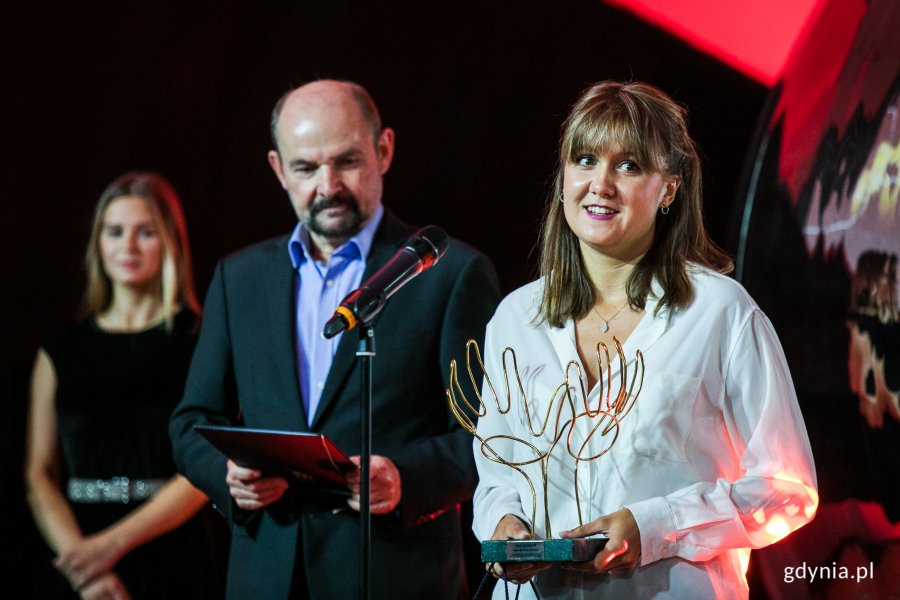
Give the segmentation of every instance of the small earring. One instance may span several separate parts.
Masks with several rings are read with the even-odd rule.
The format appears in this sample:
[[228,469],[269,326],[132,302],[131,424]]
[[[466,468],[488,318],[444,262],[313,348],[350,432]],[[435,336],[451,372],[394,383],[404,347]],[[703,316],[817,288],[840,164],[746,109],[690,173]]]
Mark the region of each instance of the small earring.
[[560,193],[559,198],[560,202],[563,203],[564,203],[564,198],[563,193]]
[[665,204],[661,207],[660,211],[663,215],[667,215],[670,211],[670,209],[668,205]]

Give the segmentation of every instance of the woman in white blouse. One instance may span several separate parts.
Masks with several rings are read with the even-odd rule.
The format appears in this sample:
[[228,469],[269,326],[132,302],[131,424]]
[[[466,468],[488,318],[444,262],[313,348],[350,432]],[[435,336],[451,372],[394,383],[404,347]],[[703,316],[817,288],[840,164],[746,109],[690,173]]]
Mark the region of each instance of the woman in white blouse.
[[[686,126],[686,111],[658,88],[642,83],[603,82],[587,89],[576,102],[563,126],[555,186],[542,227],[541,278],[509,294],[486,329],[485,369],[497,394],[485,383],[483,394],[486,413],[478,420],[477,435],[491,450],[474,441],[480,480],[474,499],[474,530],[479,539],[575,538],[604,532],[610,540],[592,561],[577,563],[509,563],[488,565],[496,575],[518,584],[533,580],[542,598],[747,598],[745,571],[750,549],[769,545],[811,520],[817,507],[816,478],[808,439],[782,348],[769,320],[739,284],[724,274],[732,269],[731,260],[709,239],[703,225],[700,160]],[[643,354],[644,375],[638,398],[625,396],[617,411],[614,405],[621,382],[615,340],[621,342],[629,380],[640,379],[638,355]],[[509,353],[506,360],[512,398],[504,394],[504,349],[513,348],[523,393],[518,393]],[[604,437],[605,424],[589,435],[599,419],[614,423]],[[541,474],[542,461],[547,467],[546,494]],[[612,359],[609,373],[603,345],[610,350]],[[539,429],[549,410],[553,414],[543,432]],[[495,597],[503,597],[503,582],[495,586]],[[520,464],[521,473],[497,460]],[[522,597],[532,594],[531,586],[522,586]]]

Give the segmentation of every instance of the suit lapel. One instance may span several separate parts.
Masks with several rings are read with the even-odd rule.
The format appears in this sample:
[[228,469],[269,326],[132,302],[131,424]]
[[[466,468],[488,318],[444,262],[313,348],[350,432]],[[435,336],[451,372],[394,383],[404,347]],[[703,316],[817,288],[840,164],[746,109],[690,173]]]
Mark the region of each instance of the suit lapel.
[[[343,388],[347,379],[352,373],[356,373],[356,354],[359,338],[357,329],[342,334],[323,391],[311,428],[313,431],[317,430],[321,418],[335,401],[339,391]],[[385,211],[382,221],[373,240],[362,279],[363,283],[392,257],[401,244],[408,236],[408,231],[401,222]]]
[[276,402],[281,404],[282,414],[286,416],[289,424],[288,429],[299,431],[307,431],[306,422],[296,369],[296,360],[294,311],[295,299],[294,278],[295,274],[290,262],[285,243],[280,243],[276,249],[280,256],[274,260],[267,261],[267,271],[265,279],[266,290],[264,295],[268,304],[271,346],[271,354],[278,380],[274,385]]

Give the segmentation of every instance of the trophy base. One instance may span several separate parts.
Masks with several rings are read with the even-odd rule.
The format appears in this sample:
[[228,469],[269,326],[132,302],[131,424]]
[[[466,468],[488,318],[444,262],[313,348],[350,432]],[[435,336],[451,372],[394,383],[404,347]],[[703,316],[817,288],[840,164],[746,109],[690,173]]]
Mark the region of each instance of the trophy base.
[[529,540],[493,540],[481,542],[481,558],[483,562],[580,562],[593,559],[596,554],[603,548],[608,540],[606,536],[594,536],[586,538]]

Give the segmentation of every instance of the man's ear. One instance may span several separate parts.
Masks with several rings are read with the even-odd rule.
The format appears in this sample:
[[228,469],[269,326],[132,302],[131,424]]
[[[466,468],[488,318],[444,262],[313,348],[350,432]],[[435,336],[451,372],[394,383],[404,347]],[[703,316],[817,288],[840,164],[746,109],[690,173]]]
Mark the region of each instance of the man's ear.
[[380,171],[382,176],[386,173],[390,167],[394,153],[394,142],[395,136],[394,131],[390,128],[384,128],[380,134],[377,146],[379,155]]
[[269,164],[279,181],[283,189],[287,189],[287,186],[282,168],[280,156],[276,150],[273,149],[268,152],[267,157]]

